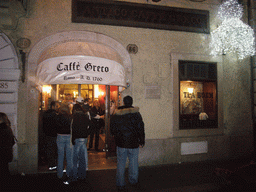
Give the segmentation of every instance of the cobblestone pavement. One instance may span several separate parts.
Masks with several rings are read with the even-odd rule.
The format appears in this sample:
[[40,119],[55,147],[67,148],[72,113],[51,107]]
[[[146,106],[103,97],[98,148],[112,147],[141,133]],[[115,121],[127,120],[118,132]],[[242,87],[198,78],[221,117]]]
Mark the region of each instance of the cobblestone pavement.
[[[250,162],[250,160],[225,160],[221,161],[212,161],[202,162],[186,163],[154,166],[140,167],[139,173],[140,189],[134,189],[127,185],[128,191],[140,191],[159,192],[163,191],[184,192],[219,192],[236,191],[243,192],[256,191],[256,164]],[[62,181],[58,179],[55,172],[51,173],[44,173],[33,175],[27,175],[23,176],[19,175],[13,175],[9,181],[2,179],[5,185],[1,185],[1,191],[71,191],[78,192],[76,191],[109,192],[113,192],[117,191],[115,184],[115,177],[116,169],[109,169],[107,170],[96,170],[88,171],[86,180],[73,183],[69,185],[64,185]]]

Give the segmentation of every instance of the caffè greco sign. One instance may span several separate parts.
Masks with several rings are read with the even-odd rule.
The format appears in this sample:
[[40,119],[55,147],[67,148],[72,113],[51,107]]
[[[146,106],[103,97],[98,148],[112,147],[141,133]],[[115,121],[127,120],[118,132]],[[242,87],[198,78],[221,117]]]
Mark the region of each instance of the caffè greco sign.
[[123,66],[117,62],[112,60],[90,56],[66,56],[62,57],[57,57],[45,60],[39,64],[37,71],[38,83],[42,85],[45,84],[99,84],[110,85],[121,86],[125,87],[126,85],[125,70]]

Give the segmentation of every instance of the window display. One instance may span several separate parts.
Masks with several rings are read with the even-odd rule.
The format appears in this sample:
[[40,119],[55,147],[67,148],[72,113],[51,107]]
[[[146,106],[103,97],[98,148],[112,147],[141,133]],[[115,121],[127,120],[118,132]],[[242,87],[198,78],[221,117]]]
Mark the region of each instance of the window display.
[[217,78],[216,69],[216,65],[212,64],[204,63],[180,62],[180,124],[180,129],[217,128],[218,126],[217,100],[217,83],[216,76]]

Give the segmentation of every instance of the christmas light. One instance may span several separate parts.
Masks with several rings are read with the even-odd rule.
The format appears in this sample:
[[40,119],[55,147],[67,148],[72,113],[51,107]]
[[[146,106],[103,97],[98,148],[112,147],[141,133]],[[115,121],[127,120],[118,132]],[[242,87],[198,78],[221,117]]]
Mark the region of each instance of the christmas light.
[[252,28],[248,25],[242,22],[240,19],[243,13],[242,6],[238,4],[237,0],[228,0],[219,7],[218,15],[222,21],[221,25],[215,30],[211,34],[211,40],[210,45],[211,51],[211,55],[225,54],[229,52],[233,52],[239,54],[239,59],[243,59],[247,56],[253,56],[255,53],[255,43],[254,32]]
[[228,0],[225,2],[219,7],[218,14],[217,16],[223,21],[226,19],[237,18],[241,19],[243,14],[243,9],[242,5],[241,5],[236,1],[238,0]]
[[231,19],[227,19],[223,21],[222,25],[215,30],[211,33],[211,41],[210,45],[211,49],[211,54],[214,55],[225,54],[229,52],[234,52],[238,53],[239,57],[239,59],[242,59],[249,55],[252,56],[255,54],[255,50],[254,35],[253,29],[249,26],[241,21],[241,20],[237,18],[233,18]]

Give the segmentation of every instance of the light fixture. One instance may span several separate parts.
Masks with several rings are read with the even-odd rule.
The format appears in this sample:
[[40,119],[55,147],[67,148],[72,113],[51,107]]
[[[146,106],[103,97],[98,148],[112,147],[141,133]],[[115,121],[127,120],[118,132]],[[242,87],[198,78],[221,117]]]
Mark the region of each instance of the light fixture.
[[243,14],[243,9],[241,5],[235,0],[227,0],[219,7],[218,14],[219,19],[222,21],[221,25],[215,30],[211,34],[211,41],[210,43],[211,55],[218,55],[225,54],[229,52],[233,52],[238,54],[238,58],[241,59],[245,58],[247,56],[253,56],[255,53],[255,49],[254,32],[252,28],[248,25],[244,23],[240,20]]
[[73,96],[74,98],[78,97],[78,91],[73,91]]
[[193,93],[194,89],[191,82],[190,83],[190,84],[188,88],[187,88],[189,93],[191,93],[189,94]]
[[193,88],[188,88],[188,92],[191,93],[193,93]]
[[51,92],[52,87],[47,85],[43,85],[43,92],[47,93],[48,94],[52,93]]
[[94,98],[98,99],[100,94],[99,89],[99,85],[95,84],[94,87]]

